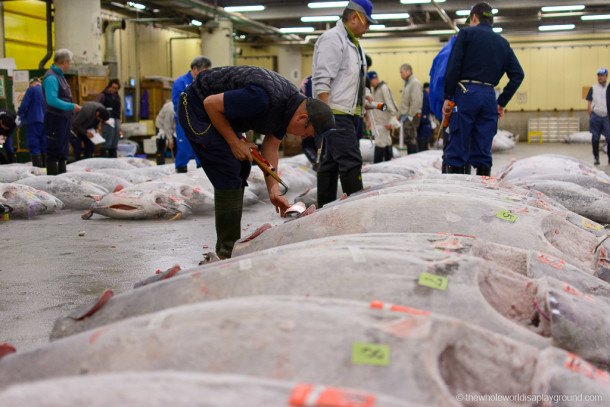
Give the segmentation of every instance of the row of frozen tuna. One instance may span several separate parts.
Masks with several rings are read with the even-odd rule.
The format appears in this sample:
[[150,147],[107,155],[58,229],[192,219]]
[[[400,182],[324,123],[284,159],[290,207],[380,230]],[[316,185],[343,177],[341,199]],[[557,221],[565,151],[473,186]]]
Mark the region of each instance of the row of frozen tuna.
[[[176,388],[162,384],[152,392],[162,401],[184,387],[184,403],[203,396],[210,406],[351,406],[446,406],[473,405],[459,395],[532,395],[556,397],[584,394],[610,398],[610,375],[599,366],[610,364],[610,287],[589,268],[580,268],[544,252],[505,246],[476,238],[446,234],[381,233],[333,236],[279,246],[190,270],[171,269],[137,285],[133,291],[114,296],[108,290],[96,304],[86,306],[55,322],[51,344],[31,352],[8,354],[0,360],[0,405],[112,405],[118,394],[132,393],[129,400],[142,405],[152,388],[144,382],[185,381]],[[339,398],[353,399],[353,405],[319,401],[320,393],[327,391]],[[313,392],[311,404],[296,404],[300,392]],[[589,404],[578,398],[561,404],[568,406],[599,405],[599,398]],[[286,224],[316,222],[315,214]],[[501,405],[532,405],[536,403],[514,400]],[[104,385],[104,391],[89,392],[96,382]],[[235,393],[236,383],[245,384],[243,392]],[[62,400],[56,404],[44,404],[46,400]],[[214,385],[205,374],[215,374]],[[239,378],[215,375],[246,375]]]

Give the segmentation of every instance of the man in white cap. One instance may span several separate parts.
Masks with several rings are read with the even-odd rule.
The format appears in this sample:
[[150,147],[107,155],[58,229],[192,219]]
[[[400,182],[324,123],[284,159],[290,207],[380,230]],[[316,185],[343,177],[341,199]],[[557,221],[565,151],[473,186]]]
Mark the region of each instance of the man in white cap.
[[372,18],[373,5],[370,0],[350,0],[336,26],[323,34],[316,43],[313,59],[313,96],[327,103],[331,108],[335,117],[336,133],[322,140],[316,140],[317,147],[322,148],[317,180],[318,194],[318,206],[321,207],[337,198],[337,183],[340,178],[343,191],[348,195],[363,189],[361,172],[362,160],[357,137],[357,129],[362,125],[367,67],[364,51],[358,41],[369,28],[370,24],[378,23]]
[[[597,72],[597,83],[592,86],[586,98],[588,102],[588,109],[590,116],[590,131],[592,134],[592,146],[594,158],[594,164],[599,166],[599,141],[602,133],[605,137],[607,142],[610,141],[610,120],[608,116],[607,94],[608,90],[608,70],[605,68],[600,68]],[[609,165],[610,163],[610,150],[609,152]]]

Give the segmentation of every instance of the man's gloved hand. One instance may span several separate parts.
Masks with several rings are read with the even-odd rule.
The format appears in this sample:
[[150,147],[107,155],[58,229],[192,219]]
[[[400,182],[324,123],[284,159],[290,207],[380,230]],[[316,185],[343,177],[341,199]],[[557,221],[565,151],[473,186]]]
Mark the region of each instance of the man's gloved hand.
[[290,206],[290,205],[287,199],[283,196],[279,195],[279,191],[272,191],[269,195],[271,203],[275,206],[276,210],[276,213],[280,213],[281,218],[286,216],[286,211]]
[[18,115],[15,120],[15,123],[17,127],[20,127],[21,125],[21,119]]

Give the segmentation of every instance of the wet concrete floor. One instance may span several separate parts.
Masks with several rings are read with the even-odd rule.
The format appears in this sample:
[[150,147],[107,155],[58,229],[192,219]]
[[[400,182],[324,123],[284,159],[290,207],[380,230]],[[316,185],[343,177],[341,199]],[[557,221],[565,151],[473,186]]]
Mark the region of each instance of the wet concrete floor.
[[[183,268],[195,267],[203,257],[203,253],[213,249],[215,242],[213,215],[194,216],[178,221],[153,220],[141,221],[119,221],[95,215],[91,220],[81,220],[79,211],[63,211],[57,214],[44,216],[31,220],[12,220],[0,223],[0,342],[10,342],[22,351],[34,348],[48,342],[48,336],[56,318],[66,315],[79,305],[93,302],[108,287],[116,294],[130,290],[134,283],[155,273],[158,268],[164,270],[178,263]],[[539,145],[520,143],[512,152],[494,155],[494,170],[499,170],[514,158],[518,159],[548,153],[568,155],[592,164],[591,146],[585,145],[548,144]],[[270,204],[261,203],[245,209],[242,224],[244,235],[266,222],[281,223]],[[610,174],[610,168],[603,157],[601,169]],[[86,236],[78,236],[82,230]]]

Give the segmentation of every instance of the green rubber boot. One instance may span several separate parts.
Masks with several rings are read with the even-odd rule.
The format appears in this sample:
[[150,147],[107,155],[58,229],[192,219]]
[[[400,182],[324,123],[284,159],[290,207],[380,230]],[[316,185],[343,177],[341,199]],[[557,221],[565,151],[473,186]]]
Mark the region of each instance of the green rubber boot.
[[243,188],[235,190],[214,190],[215,204],[215,223],[217,236],[216,251],[218,257],[222,259],[231,257],[231,254],[236,241],[240,239],[241,235],[241,221],[243,205],[243,196],[244,190]]

